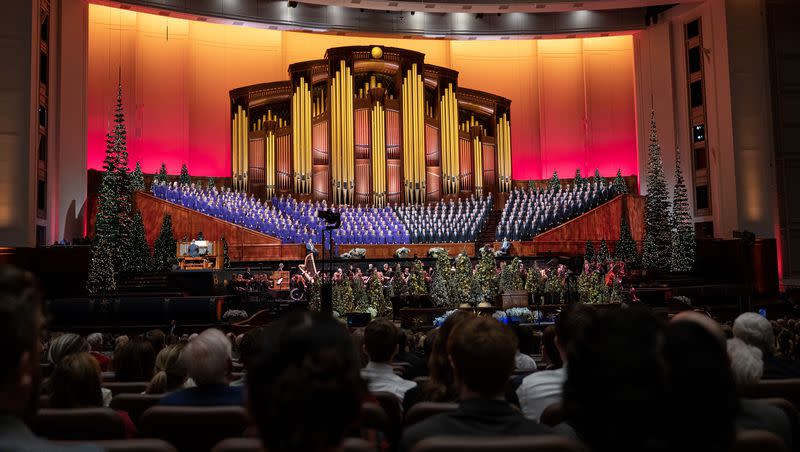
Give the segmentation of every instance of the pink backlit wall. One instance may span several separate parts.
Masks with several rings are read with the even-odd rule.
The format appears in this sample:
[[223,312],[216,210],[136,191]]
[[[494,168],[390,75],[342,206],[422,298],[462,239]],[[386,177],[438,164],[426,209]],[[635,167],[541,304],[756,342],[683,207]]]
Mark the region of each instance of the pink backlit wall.
[[128,148],[132,165],[140,161],[145,172],[156,172],[163,161],[171,174],[177,173],[185,162],[193,175],[230,176],[229,89],[245,85],[286,79],[290,63],[320,58],[328,47],[375,44],[407,48],[426,53],[426,62],[459,70],[459,85],[511,98],[513,173],[514,179],[547,179],[555,169],[564,177],[571,177],[577,167],[584,175],[598,168],[603,176],[613,176],[619,167],[624,175],[638,174],[632,36],[554,40],[461,41],[349,37],[283,32],[182,20],[94,5],[89,6],[88,135],[88,168],[102,168],[106,132],[112,123],[117,81],[122,80],[129,141]]

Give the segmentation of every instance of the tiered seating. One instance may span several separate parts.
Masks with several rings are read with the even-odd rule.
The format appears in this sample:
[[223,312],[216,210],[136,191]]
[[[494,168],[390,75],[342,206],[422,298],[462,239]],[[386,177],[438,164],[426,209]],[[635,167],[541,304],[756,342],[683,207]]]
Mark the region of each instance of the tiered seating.
[[493,201],[492,195],[490,194],[486,197],[477,197],[473,196],[468,199],[448,202],[441,201],[434,204],[393,206],[394,210],[410,234],[411,243],[474,242],[478,237],[492,209]]
[[505,238],[509,240],[528,240],[536,235],[584,213],[613,197],[612,189],[604,183],[587,183],[577,187],[567,186],[558,190],[527,188],[516,188],[511,192],[502,212],[495,236],[496,240],[500,241]]

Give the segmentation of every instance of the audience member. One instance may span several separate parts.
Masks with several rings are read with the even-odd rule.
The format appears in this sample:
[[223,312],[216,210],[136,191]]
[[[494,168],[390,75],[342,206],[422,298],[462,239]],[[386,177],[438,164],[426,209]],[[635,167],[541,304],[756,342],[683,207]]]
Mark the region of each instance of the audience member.
[[739,338],[727,339],[726,345],[734,380],[737,385],[756,384],[760,381],[763,374],[763,355],[760,349],[754,346],[747,344]]
[[405,379],[412,380],[417,377],[427,375],[427,367],[424,358],[410,350],[409,349],[408,345],[411,334],[405,330],[400,329],[398,332],[398,352],[395,358],[395,362],[404,362],[411,365],[407,367],[403,376]]
[[553,324],[545,328],[542,335],[542,339],[541,352],[543,356],[543,359],[546,364],[545,370],[553,370],[561,368],[564,365],[559,351],[555,341],[556,336],[555,327]]
[[[259,339],[263,332],[262,328],[254,328],[242,334],[238,344],[239,356],[239,360],[244,367],[245,371],[249,371],[249,369],[252,364],[253,357],[257,354],[260,343]],[[233,386],[246,386],[247,376],[247,372],[241,378],[230,383]]]
[[[530,419],[539,420],[541,414],[547,406],[561,401],[563,384],[567,377],[567,369],[562,366],[554,369],[540,371],[524,377],[516,392],[522,412]],[[588,325],[596,320],[597,315],[596,311],[592,306],[585,304],[574,304],[562,310],[557,319],[553,331],[555,351],[554,355],[560,362],[567,364],[568,351],[575,339]]]
[[[105,406],[101,389],[101,371],[98,363],[89,353],[75,353],[66,356],[57,364],[50,378],[51,382],[50,407],[63,409],[99,407]],[[127,412],[116,410],[122,420],[128,438],[136,437],[136,428]]]
[[489,317],[473,317],[460,322],[449,335],[447,346],[448,354],[459,390],[459,407],[455,411],[434,416],[406,429],[402,437],[400,450],[409,452],[417,442],[429,437],[451,435],[500,436],[548,434],[551,430],[533,421],[527,419],[503,399],[504,389],[509,377],[514,369],[517,346],[515,334],[506,326]]
[[41,346],[39,339],[45,326],[40,295],[36,288],[32,275],[9,265],[0,265],[0,353],[0,450],[20,452],[48,452],[63,451],[86,452],[99,450],[92,446],[80,446],[69,448],[56,445],[36,437],[25,423],[34,417],[37,407],[41,381],[40,360]]
[[206,329],[187,344],[180,356],[185,361],[188,376],[192,379],[196,386],[173,392],[165,396],[159,403],[163,405],[201,406],[239,405],[243,404],[242,395],[242,387],[229,386],[232,367],[232,345],[225,335],[217,329]]
[[146,382],[151,380],[153,376],[156,355],[150,342],[140,336],[137,336],[124,343],[115,350],[112,363],[114,368],[116,381],[121,382]]
[[145,391],[146,394],[162,394],[174,391],[182,388],[187,380],[187,373],[185,361],[180,358],[184,347],[183,345],[171,345],[164,348],[158,353],[155,363],[155,374],[148,385]]
[[110,363],[110,358],[103,353],[103,343],[104,345],[103,335],[100,333],[93,333],[88,335],[86,339],[91,348],[90,354],[97,360],[99,364],[102,371],[107,371]]
[[144,337],[151,345],[155,354],[159,353],[163,349],[165,345],[166,340],[166,336],[162,330],[158,329],[152,329],[154,330],[147,331],[144,335]]
[[58,364],[63,358],[71,354],[77,353],[90,352],[91,348],[88,342],[82,337],[73,333],[66,333],[68,334],[63,334],[51,341],[48,350],[47,361],[54,366]]
[[800,362],[792,359],[782,358],[775,356],[775,338],[772,326],[768,320],[759,314],[749,312],[739,315],[733,323],[733,335],[748,344],[758,347],[762,352],[764,368],[762,379],[775,379],[800,378]]
[[355,425],[359,417],[361,404],[367,392],[359,375],[360,366],[357,352],[345,327],[332,317],[305,312],[294,312],[268,327],[263,335],[258,337],[258,347],[250,365],[247,384],[248,406],[258,428],[264,448],[272,452],[326,452],[340,450],[345,432]]
[[512,328],[517,338],[518,348],[515,355],[515,370],[519,372],[532,372],[537,370],[536,361],[527,354],[532,353],[531,346],[533,339],[533,335],[531,329],[528,327],[515,324]]
[[366,327],[364,333],[364,348],[369,360],[365,368],[361,370],[361,375],[367,383],[370,392],[390,392],[402,400],[406,392],[417,384],[412,381],[406,380],[394,373],[394,369],[391,363],[398,350],[398,329],[391,321],[384,319],[377,319],[370,322]]

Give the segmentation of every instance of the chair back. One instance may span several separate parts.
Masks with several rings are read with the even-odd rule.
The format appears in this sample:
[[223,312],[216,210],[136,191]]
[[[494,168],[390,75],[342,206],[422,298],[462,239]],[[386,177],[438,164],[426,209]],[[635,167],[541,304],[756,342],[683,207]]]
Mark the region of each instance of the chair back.
[[140,436],[145,437],[159,438],[169,442],[180,451],[195,451],[199,452],[211,450],[213,446],[223,439],[242,436],[249,425],[248,417],[245,409],[239,406],[199,407],[175,406],[162,406],[156,405],[144,411],[139,420],[139,430]]
[[398,397],[391,393],[387,392],[371,392],[370,394],[374,397],[387,416],[389,427],[385,433],[389,442],[393,445],[398,444],[400,436],[400,431],[403,419],[403,410],[401,402]]
[[149,382],[118,382],[103,382],[102,386],[110,390],[113,396],[124,393],[135,393],[140,394],[144,392],[149,384]]
[[420,402],[413,405],[405,415],[405,426],[407,427],[413,425],[430,417],[439,414],[454,411],[458,408],[458,403]]
[[[92,441],[89,444],[96,446],[108,452],[177,452],[175,448],[170,444],[162,440],[156,439],[126,439],[124,440],[114,440]],[[88,444],[84,441],[61,441],[58,443],[68,446],[75,446]]]
[[562,407],[561,403],[557,402],[547,406],[543,411],[540,416],[540,423],[548,426],[553,427],[565,421],[565,414]]
[[756,384],[743,385],[739,387],[739,394],[743,397],[760,399],[767,398],[782,398],[787,400],[792,403],[795,407],[800,407],[800,379],[782,379],[780,380],[763,380]]
[[363,429],[369,429],[382,432],[387,435],[388,435],[387,431],[393,428],[386,413],[378,403],[366,402],[362,404],[361,409],[359,423],[359,427]]
[[491,437],[461,436],[443,436],[424,439],[412,448],[412,452],[550,452],[586,452],[586,448],[582,444],[564,437],[552,435],[540,435],[536,436],[519,436],[513,437],[509,436]]
[[126,437],[124,425],[121,416],[110,408],[51,409],[47,408],[38,411],[32,424],[32,430],[39,436],[52,440],[101,440],[122,439]]
[[[212,452],[264,452],[260,438],[228,438],[218,443],[212,450]],[[343,452],[375,452],[375,447],[367,441],[359,438],[345,438],[343,445]]]
[[120,393],[112,398],[110,404],[110,408],[127,412],[132,421],[138,425],[141,414],[149,408],[158,404],[163,396],[163,394],[150,394],[128,393]]
[[788,449],[781,438],[770,432],[759,430],[745,430],[737,433],[735,442],[731,452],[788,452]]

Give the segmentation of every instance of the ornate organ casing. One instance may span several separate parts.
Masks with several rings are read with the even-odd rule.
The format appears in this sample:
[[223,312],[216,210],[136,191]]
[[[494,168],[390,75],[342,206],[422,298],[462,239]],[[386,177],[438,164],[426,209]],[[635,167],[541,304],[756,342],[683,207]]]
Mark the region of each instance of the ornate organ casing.
[[459,87],[457,71],[424,63],[424,55],[410,50],[377,46],[355,46],[328,49],[324,58],[290,65],[289,80],[241,87],[231,91],[231,152],[234,187],[264,197],[290,195],[301,199],[324,200],[337,204],[350,204],[427,203],[450,197],[507,192],[511,189],[511,167],[510,100],[492,94]]

